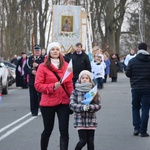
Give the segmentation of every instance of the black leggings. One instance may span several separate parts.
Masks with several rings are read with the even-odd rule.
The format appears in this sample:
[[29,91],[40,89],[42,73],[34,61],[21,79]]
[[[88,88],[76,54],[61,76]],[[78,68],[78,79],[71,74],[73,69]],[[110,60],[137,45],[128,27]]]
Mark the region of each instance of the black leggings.
[[76,150],[81,150],[87,143],[87,150],[94,150],[94,138],[95,130],[78,130],[79,140],[79,141],[76,146],[75,149]]
[[67,105],[61,105],[60,103],[60,105],[52,107],[41,107],[41,111],[43,119],[44,126],[44,130],[41,135],[41,150],[47,150],[49,139],[52,132],[54,126],[55,114],[56,113],[57,113],[59,126],[60,135],[60,139],[68,139],[69,137],[69,132],[68,134],[69,126],[69,106]]

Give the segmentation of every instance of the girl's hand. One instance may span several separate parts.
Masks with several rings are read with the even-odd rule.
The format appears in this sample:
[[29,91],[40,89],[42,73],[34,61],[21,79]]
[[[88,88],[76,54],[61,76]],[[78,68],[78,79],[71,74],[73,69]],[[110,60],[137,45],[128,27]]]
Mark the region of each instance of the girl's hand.
[[84,111],[88,111],[89,109],[89,105],[83,105],[83,109]]

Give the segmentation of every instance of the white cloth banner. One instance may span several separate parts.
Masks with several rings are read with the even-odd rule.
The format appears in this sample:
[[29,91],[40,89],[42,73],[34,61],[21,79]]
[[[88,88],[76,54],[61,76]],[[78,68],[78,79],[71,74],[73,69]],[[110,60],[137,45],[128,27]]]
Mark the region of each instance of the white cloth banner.
[[68,50],[72,44],[73,47],[75,47],[76,43],[81,42],[82,38],[81,40],[81,6],[74,6],[54,5],[53,8],[53,24],[52,37],[52,41],[58,42],[62,45],[64,46],[65,50]]

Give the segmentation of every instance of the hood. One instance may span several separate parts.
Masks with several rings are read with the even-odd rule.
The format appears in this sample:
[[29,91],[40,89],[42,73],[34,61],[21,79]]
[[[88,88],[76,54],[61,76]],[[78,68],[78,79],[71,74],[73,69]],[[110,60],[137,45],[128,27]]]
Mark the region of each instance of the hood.
[[136,58],[142,61],[149,62],[150,60],[150,55],[147,51],[143,50],[139,50],[137,54]]
[[141,49],[142,50],[138,50],[137,54],[141,53],[144,54],[148,54],[146,55],[150,54],[145,50]]

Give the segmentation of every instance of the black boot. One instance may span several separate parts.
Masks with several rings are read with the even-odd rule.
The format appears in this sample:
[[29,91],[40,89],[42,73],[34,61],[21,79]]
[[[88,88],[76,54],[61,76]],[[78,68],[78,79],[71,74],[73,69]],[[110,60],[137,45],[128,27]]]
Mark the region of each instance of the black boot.
[[114,77],[114,82],[117,82],[117,77]]
[[68,144],[69,138],[60,138],[60,150],[68,150]]
[[49,141],[49,137],[44,137],[42,134],[41,137],[41,150],[47,150]]

